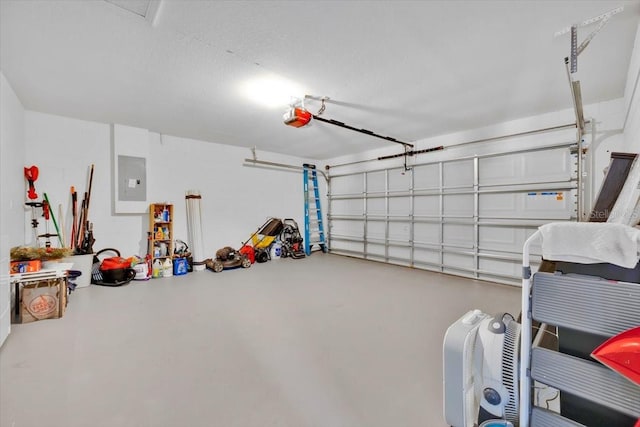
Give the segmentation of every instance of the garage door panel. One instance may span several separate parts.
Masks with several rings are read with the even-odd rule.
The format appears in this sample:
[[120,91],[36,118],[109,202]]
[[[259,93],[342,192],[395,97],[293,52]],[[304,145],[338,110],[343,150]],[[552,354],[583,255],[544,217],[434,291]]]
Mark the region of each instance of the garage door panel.
[[437,195],[431,195],[427,196],[415,196],[414,201],[414,214],[417,216],[434,216],[439,215],[440,209],[440,197]]
[[430,165],[417,166],[413,168],[414,178],[414,188],[419,189],[435,189],[439,188],[440,184],[440,169],[438,164],[432,164]]
[[466,186],[467,187],[472,187],[474,183],[474,171],[473,160],[465,160],[461,161],[457,161],[447,162],[443,164],[443,185],[445,188]]
[[482,257],[479,261],[479,269],[483,271],[490,271],[498,275],[503,275],[516,277],[520,277],[522,273],[522,266],[520,262],[504,260],[488,259],[482,259]]
[[367,239],[379,239],[384,240],[386,233],[386,223],[381,221],[368,221],[367,224]]
[[386,215],[386,199],[382,198],[370,198],[366,200],[367,209],[367,213],[371,215]]
[[453,246],[461,246],[465,248],[472,248],[474,243],[474,229],[473,225],[455,224],[444,224],[443,229],[443,243]]
[[383,257],[385,256],[385,244],[369,243],[367,245],[367,255],[377,255]]
[[406,191],[411,188],[412,180],[412,174],[403,170],[397,169],[389,170],[389,191]]
[[367,192],[371,193],[374,192],[384,192],[386,189],[386,173],[383,171],[379,171],[375,172],[371,172],[367,173]]
[[520,161],[521,156],[510,155],[512,156],[500,156],[492,158],[485,158],[479,159],[479,185],[506,185],[508,184],[521,181],[519,169],[521,168]]
[[455,195],[444,195],[443,200],[443,214],[445,217],[450,216],[464,216],[471,217],[474,213],[474,196],[471,194],[457,194]]
[[362,215],[364,212],[364,208],[362,200],[356,199],[334,199],[331,203],[331,214],[336,216],[343,215]]
[[[570,155],[568,142],[564,147],[470,157],[460,160],[447,160],[414,166],[409,172],[399,168],[355,174],[347,179],[331,180],[332,193],[343,192],[354,199],[348,200],[331,198],[331,215],[348,215],[358,221],[340,223],[332,220],[330,238],[339,232],[357,239],[367,239],[366,243],[349,247],[360,247],[364,258],[405,265],[412,263],[418,268],[432,269],[458,275],[501,281],[517,282],[521,272],[520,254],[525,240],[541,225],[552,221],[575,220],[577,192],[572,188],[576,186],[575,156]],[[539,245],[531,245],[531,253],[540,253]],[[548,133],[543,143],[550,144]],[[343,247],[350,244],[340,243]]]
[[559,149],[552,152],[533,152],[524,157],[524,162],[522,174],[526,181],[567,181],[572,177],[575,160],[571,156],[569,149]]
[[414,223],[414,241],[425,244],[436,244],[440,242],[440,224],[424,223]]
[[410,223],[406,222],[390,222],[389,225],[389,239],[394,241],[405,242],[409,243],[410,237]]
[[479,159],[479,185],[500,185],[521,184],[535,182],[568,181],[573,174],[573,161],[568,149],[562,148],[524,154],[520,153]]
[[551,219],[556,218],[568,219],[575,214],[575,192],[552,192],[533,192],[521,195],[523,202],[524,209],[528,217],[547,218]]
[[496,194],[480,194],[478,198],[479,213],[480,217],[492,217],[501,218],[512,217],[516,218],[526,214],[522,210],[522,206],[518,207],[518,202],[522,203],[522,195],[512,194],[498,193]]
[[355,174],[357,175],[342,176],[331,178],[331,193],[335,195],[342,194],[347,194],[362,193],[364,190],[364,178],[362,174]]
[[440,265],[440,254],[438,250],[434,249],[414,248],[414,261],[420,263],[424,263],[434,265]]
[[457,267],[470,270],[474,270],[474,257],[469,255],[458,254],[452,253],[444,253],[443,256],[443,265],[446,266]]
[[[407,247],[398,247],[390,246],[388,250],[389,257],[391,257],[399,259],[409,260],[411,255],[411,249]],[[398,262],[397,260],[396,263]]]
[[364,230],[364,222],[359,221],[335,220],[331,220],[331,231],[332,235],[337,236],[355,237],[360,238],[363,236]]
[[526,229],[511,227],[479,225],[479,247],[483,250],[502,251],[518,253],[522,248],[527,236]]
[[392,197],[388,199],[389,201],[389,215],[397,215],[409,217],[411,209],[411,201],[410,197]]
[[550,219],[558,218],[562,219],[571,217],[575,208],[575,198],[571,192],[557,192],[549,191],[547,192],[494,193],[492,194],[481,194],[479,197],[479,211],[480,217],[501,218],[527,218]]
[[352,252],[359,254],[362,258],[364,255],[364,244],[360,242],[356,242],[337,240],[333,240],[331,243],[331,250],[334,251],[340,251],[340,250]]

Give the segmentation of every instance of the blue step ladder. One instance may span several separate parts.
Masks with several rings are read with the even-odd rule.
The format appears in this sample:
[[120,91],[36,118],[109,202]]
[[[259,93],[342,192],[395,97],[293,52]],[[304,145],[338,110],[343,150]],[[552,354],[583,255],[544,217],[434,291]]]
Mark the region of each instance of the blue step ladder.
[[307,164],[303,164],[303,171],[304,204],[305,226],[304,246],[306,255],[309,256],[314,245],[318,245],[319,249],[326,253],[327,251],[323,222],[318,184],[317,173],[315,165]]

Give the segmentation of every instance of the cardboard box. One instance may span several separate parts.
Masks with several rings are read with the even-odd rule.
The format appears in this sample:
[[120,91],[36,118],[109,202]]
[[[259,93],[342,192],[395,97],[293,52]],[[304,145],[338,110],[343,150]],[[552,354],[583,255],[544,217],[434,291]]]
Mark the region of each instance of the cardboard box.
[[14,261],[10,262],[10,274],[33,272],[40,271],[42,267],[41,260],[31,260],[29,261]]
[[59,318],[63,316],[67,305],[67,285],[66,278],[54,278],[25,284],[20,286],[18,291],[17,302],[14,313],[14,323],[30,323],[38,320]]

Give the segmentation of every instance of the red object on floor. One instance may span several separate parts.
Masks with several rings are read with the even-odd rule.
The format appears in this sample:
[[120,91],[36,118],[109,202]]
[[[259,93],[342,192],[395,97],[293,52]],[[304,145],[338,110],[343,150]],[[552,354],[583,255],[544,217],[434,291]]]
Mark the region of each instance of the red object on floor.
[[[622,375],[633,382],[640,385],[640,326],[638,326],[623,332],[609,339],[593,351],[591,356],[601,363]],[[640,421],[636,423],[636,427],[640,427]]]
[[634,426],[635,427],[640,427],[640,419],[638,419],[638,420]]
[[248,257],[252,264],[255,263],[255,251],[253,247],[248,245],[244,245],[239,251],[240,253],[245,255]]

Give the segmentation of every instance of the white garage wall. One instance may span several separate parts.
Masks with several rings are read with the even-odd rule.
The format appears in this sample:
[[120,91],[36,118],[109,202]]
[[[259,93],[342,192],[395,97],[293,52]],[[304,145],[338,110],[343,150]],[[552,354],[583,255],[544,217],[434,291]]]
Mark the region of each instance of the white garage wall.
[[636,36],[634,48],[628,73],[627,82],[625,92],[625,112],[627,119],[624,135],[624,142],[626,151],[635,152],[640,153],[640,24]]
[[25,110],[4,75],[0,71],[0,96],[1,100],[0,113],[0,233],[11,247],[23,243],[23,203],[27,193],[23,193],[24,185],[25,147],[24,149],[25,139],[24,127],[25,119]]
[[629,119],[625,128],[624,139],[624,151],[639,153],[640,151],[640,94],[637,93],[631,105],[630,103],[630,110]]
[[24,118],[25,112],[23,107],[4,75],[0,71],[0,346],[2,345],[10,331],[10,303],[11,293],[8,281],[9,263],[9,248],[21,244],[23,240],[22,232],[24,219],[22,203],[24,199],[23,189],[24,141]]
[[[213,255],[218,248],[228,245],[238,247],[269,217],[294,217],[302,227],[303,209],[302,184],[301,173],[243,166],[243,159],[253,156],[249,149],[170,136],[149,132],[150,151],[147,163],[148,202],[172,202],[174,206],[174,237],[187,241],[186,212],[184,197],[186,189],[199,189],[202,195],[203,226],[205,253]],[[26,163],[38,165],[41,173],[36,188],[47,193],[57,213],[58,203],[63,205],[66,227],[70,227],[70,186],[75,186],[80,195],[86,188],[90,163],[95,165],[89,218],[94,224],[95,250],[110,247],[118,248],[125,256],[146,253],[148,221],[147,214],[134,214],[116,215],[112,212],[111,189],[110,125],[27,111],[25,120],[26,150]],[[259,159],[302,166],[303,159],[257,151]],[[31,233],[27,223],[25,230],[26,241],[30,238]]]

